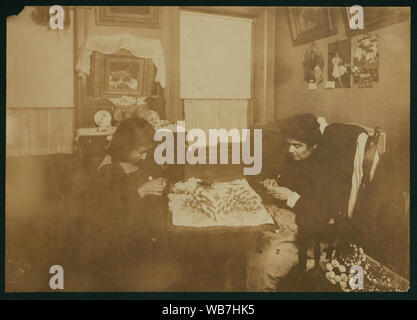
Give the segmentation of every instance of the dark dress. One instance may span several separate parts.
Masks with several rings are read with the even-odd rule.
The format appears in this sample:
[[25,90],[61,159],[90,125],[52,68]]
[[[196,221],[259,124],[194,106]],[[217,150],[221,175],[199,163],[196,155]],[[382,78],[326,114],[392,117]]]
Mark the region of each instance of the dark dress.
[[141,198],[137,192],[137,188],[147,181],[151,177],[156,178],[162,176],[162,168],[156,165],[151,161],[142,161],[135,172],[127,174],[119,162],[113,162],[102,165],[81,187],[78,197],[78,211],[75,227],[78,231],[75,240],[78,253],[78,261],[88,275],[87,289],[102,291],[159,291],[170,290],[177,279],[179,272],[176,262],[171,253],[166,237],[165,227],[166,223],[166,196],[148,196]]
[[[275,173],[278,184],[298,193],[301,197],[291,210],[296,214],[296,220],[299,230],[300,238],[320,240],[327,236],[333,229],[328,222],[332,219],[339,222],[345,219],[348,205],[353,169],[353,160],[355,155],[357,138],[364,130],[356,125],[333,124],[327,127],[320,144],[306,160],[297,161],[287,158],[284,163]],[[286,206],[286,202],[278,201],[281,206]]]
[[[341,234],[345,230],[344,223],[350,193],[353,168],[353,160],[355,155],[357,136],[365,130],[356,126],[340,124],[332,124],[326,128],[319,146],[308,158],[297,162],[287,157],[275,170],[269,178],[275,178],[280,186],[286,187],[296,192],[301,196],[293,208],[289,208],[295,215],[298,231],[295,243],[294,244],[284,231],[277,234],[266,232],[249,258],[248,279],[248,291],[271,291],[289,290],[282,281],[290,267],[299,264],[304,267],[306,262],[301,249],[308,248],[317,241],[328,241]],[[271,200],[282,207],[287,208],[286,201]],[[294,286],[294,279],[286,278],[290,283]],[[330,219],[334,220],[336,224],[329,224]]]
[[[299,161],[288,159],[285,163],[277,180],[278,184],[291,190],[296,192],[301,196],[292,209],[296,216],[296,221],[300,234],[304,236],[320,233],[321,230],[335,213],[332,207],[334,203],[334,197],[329,197],[329,192],[331,192],[332,188],[328,181],[331,170],[326,167],[318,152],[313,152],[309,158]],[[286,202],[278,201],[281,206],[286,206]]]

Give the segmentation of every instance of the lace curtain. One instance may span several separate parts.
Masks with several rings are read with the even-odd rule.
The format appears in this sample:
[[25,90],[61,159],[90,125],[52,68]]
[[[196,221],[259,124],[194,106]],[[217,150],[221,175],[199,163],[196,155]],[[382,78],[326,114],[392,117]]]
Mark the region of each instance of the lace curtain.
[[89,35],[80,49],[80,52],[76,67],[76,71],[80,74],[90,75],[91,65],[90,58],[94,51],[103,54],[114,54],[123,49],[127,50],[135,56],[140,58],[151,59],[157,70],[155,77],[155,81],[160,83],[161,87],[165,88],[166,82],[165,63],[162,46],[159,40],[142,38],[127,34],[123,34],[119,35],[105,36],[93,35]]

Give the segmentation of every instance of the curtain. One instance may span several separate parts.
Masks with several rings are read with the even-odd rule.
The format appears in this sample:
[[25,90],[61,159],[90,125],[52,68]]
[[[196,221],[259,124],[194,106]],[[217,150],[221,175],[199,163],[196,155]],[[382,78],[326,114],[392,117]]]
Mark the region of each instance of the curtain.
[[159,40],[143,38],[127,34],[121,34],[119,35],[109,35],[105,36],[95,35],[89,35],[80,49],[80,52],[76,67],[76,71],[89,75],[91,67],[90,62],[90,58],[94,51],[104,54],[116,54],[120,49],[125,49],[132,53],[135,56],[141,58],[151,58],[157,70],[155,77],[155,81],[159,82],[164,89],[166,84],[165,63],[162,46]]
[[53,108],[35,109],[8,109],[6,121],[6,156],[43,155],[61,153],[71,153],[73,146],[73,108]]
[[181,98],[186,99],[251,99],[251,59],[252,37],[252,19],[240,18],[209,14],[181,11],[180,24],[180,84]]
[[240,129],[247,128],[249,123],[248,114],[251,95],[251,61],[252,39],[252,19],[181,11],[180,24],[180,92],[181,97],[184,101],[185,124],[187,129],[198,128],[205,130],[211,129],[222,128],[229,130],[233,128]]
[[199,128],[206,131],[206,135],[208,129],[223,128],[229,130],[233,128],[241,129],[248,128],[248,100],[244,99],[232,99],[228,100],[220,99],[184,99],[185,117],[185,121],[186,129]]

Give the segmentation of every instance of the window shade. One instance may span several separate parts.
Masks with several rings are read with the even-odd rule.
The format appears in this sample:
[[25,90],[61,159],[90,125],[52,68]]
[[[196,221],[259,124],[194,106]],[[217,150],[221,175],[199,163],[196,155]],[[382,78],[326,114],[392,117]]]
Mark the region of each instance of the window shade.
[[252,20],[248,19],[197,13],[193,12],[181,11],[180,30],[180,90],[182,99],[251,99],[251,62]]

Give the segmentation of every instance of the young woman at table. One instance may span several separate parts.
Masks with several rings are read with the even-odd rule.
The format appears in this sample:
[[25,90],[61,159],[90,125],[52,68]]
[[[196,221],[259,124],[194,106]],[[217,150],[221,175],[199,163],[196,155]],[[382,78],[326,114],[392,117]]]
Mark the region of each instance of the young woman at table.
[[162,196],[168,181],[162,177],[163,171],[161,166],[156,165],[153,158],[154,130],[150,124],[141,118],[131,118],[121,122],[113,137],[108,152],[84,190],[83,212],[79,225],[81,236],[86,243],[81,249],[86,268],[91,270],[94,275],[93,279],[95,288],[112,291],[116,290],[131,291],[162,291],[172,289],[178,273],[175,260],[171,256],[166,237],[165,228],[166,199]]
[[280,206],[288,208],[295,213],[299,234],[305,236],[320,233],[320,230],[330,218],[330,213],[334,211],[330,207],[333,201],[327,176],[331,173],[332,168],[330,167],[326,157],[319,146],[322,135],[316,117],[311,114],[301,114],[288,119],[284,122],[281,128],[281,132],[287,143],[287,156],[281,168],[277,168],[276,177],[264,180],[263,184],[268,194],[275,198]]
[[[261,182],[266,189],[266,193],[275,198],[276,204],[281,207],[287,209],[295,214],[295,221],[298,228],[297,235],[283,240],[281,235],[266,235],[266,240],[258,244],[257,253],[252,254],[248,276],[248,291],[275,291],[279,289],[278,283],[290,269],[298,264],[303,268],[306,264],[304,250],[299,252],[299,248],[305,248],[319,241],[325,241],[334,230],[331,225],[341,217],[340,213],[347,207],[347,197],[350,190],[351,170],[349,175],[344,174],[344,162],[348,163],[351,156],[340,159],[335,157],[339,153],[333,152],[333,146],[339,144],[345,144],[341,139],[332,144],[323,140],[329,136],[321,133],[319,124],[316,117],[311,114],[301,114],[288,119],[282,124],[281,132],[288,145],[287,157],[282,166],[276,170],[274,177]],[[348,127],[349,134],[342,134],[350,139],[361,132],[360,128]],[[278,249],[285,242],[285,250]],[[288,253],[284,258],[282,252]]]

